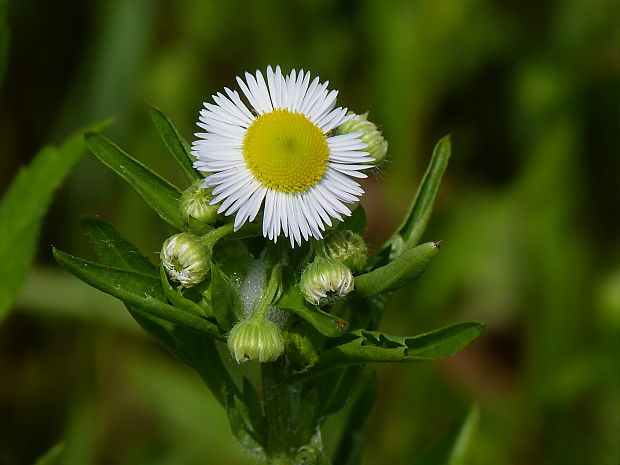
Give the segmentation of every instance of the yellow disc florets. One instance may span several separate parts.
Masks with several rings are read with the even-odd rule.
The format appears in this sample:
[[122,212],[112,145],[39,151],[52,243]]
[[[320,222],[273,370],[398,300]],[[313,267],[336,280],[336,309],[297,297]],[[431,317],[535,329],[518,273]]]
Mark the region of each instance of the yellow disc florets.
[[247,165],[254,175],[264,186],[276,190],[289,193],[301,192],[306,190],[319,182],[328,167],[329,151],[325,134],[303,114],[290,112],[284,109],[278,109],[257,118],[249,127],[243,141],[243,152]]

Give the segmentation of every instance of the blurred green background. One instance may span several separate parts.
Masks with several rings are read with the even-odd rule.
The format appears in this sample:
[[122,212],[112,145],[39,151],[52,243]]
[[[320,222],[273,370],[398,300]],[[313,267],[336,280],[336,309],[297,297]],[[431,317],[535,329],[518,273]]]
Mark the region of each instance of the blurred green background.
[[[103,117],[118,117],[109,135],[127,150],[175,182],[182,179],[151,124],[144,100],[162,107],[190,140],[200,103],[225,86],[234,85],[234,75],[273,64],[310,70],[340,91],[339,103],[359,112],[369,110],[390,143],[391,162],[378,176],[365,182],[370,245],[375,251],[399,221],[419,181],[437,138],[453,133],[453,155],[426,239],[445,241],[440,255],[423,278],[393,301],[382,328],[404,336],[468,318],[488,323],[487,332],[463,353],[436,364],[380,366],[381,388],[366,441],[367,465],[408,465],[475,402],[482,408],[479,429],[468,458],[471,464],[509,464],[610,465],[620,463],[620,8],[614,0],[500,1],[476,0],[392,1],[329,1],[88,0],[8,1],[9,51],[0,102],[0,191],[43,144],[59,141],[78,128]],[[169,229],[117,178],[91,156],[84,157],[56,197],[43,226],[37,263],[14,309],[0,327],[0,465],[28,465],[59,441],[64,441],[66,465],[111,464],[183,465],[252,463],[232,440],[224,414],[198,378],[143,334],[117,301],[93,290],[60,269],[51,259],[50,244],[85,257],[93,256],[79,230],[79,215],[95,213],[110,221],[154,258]],[[336,417],[326,429],[326,443],[338,423]]]

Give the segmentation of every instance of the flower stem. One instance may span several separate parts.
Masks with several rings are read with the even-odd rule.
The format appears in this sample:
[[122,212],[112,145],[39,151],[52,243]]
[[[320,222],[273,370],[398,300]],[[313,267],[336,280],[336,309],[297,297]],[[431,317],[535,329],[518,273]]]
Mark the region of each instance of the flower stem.
[[233,224],[226,224],[209,232],[201,237],[203,244],[209,247],[213,247],[215,243],[224,237],[234,232],[234,228]]

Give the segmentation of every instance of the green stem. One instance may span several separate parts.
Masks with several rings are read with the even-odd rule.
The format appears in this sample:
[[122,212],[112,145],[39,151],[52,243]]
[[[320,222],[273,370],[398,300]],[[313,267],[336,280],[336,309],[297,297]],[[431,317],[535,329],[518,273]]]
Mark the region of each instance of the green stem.
[[201,237],[203,244],[209,247],[213,247],[215,243],[224,237],[234,232],[234,228],[233,224],[226,224],[209,232]]
[[261,365],[261,373],[263,390],[265,419],[267,426],[267,448],[272,464],[280,464],[289,463],[294,453],[294,446],[291,442],[290,434],[293,430],[291,423],[291,404],[289,394],[286,386],[282,383],[284,367],[281,363],[276,362],[272,363],[265,363]]
[[280,290],[282,281],[282,265],[275,265],[271,271],[268,283],[254,303],[254,307],[250,318],[254,318],[265,319],[269,308],[278,298],[278,291]]

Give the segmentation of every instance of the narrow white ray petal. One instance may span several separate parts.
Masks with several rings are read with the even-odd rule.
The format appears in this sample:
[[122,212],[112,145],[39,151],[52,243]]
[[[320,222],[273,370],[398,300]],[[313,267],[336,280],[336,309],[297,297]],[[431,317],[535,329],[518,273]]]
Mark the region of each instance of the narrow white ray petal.
[[245,117],[244,122],[249,125],[255,120],[255,117],[240,98],[239,94],[236,90],[232,90],[226,87],[224,89],[229,98],[242,113]]
[[272,239],[271,233],[272,229],[272,223],[274,215],[275,201],[275,193],[272,189],[268,189],[265,195],[265,203],[263,215],[263,236],[267,236]]
[[212,134],[216,134],[224,137],[238,141],[242,143],[245,132],[245,128],[239,126],[235,126],[227,124],[207,124],[200,122],[196,124]]
[[220,92],[212,96],[214,101],[221,109],[225,111],[230,115],[239,119],[244,120],[246,116],[231,100]]
[[315,121],[319,121],[323,116],[331,111],[334,107],[336,102],[336,98],[338,94],[338,91],[332,89],[323,99],[319,99],[312,109],[312,114]]
[[267,188],[261,186],[255,193],[248,203],[249,207],[248,208],[248,213],[249,221],[254,221],[260,210],[261,205],[265,196],[267,192]]
[[303,193],[302,204],[302,208],[306,218],[312,236],[318,239],[323,238],[320,230],[322,226],[322,222],[320,217],[312,201],[312,194],[309,190]]
[[237,82],[243,93],[254,110],[260,113],[260,105],[255,97],[241,77],[237,76],[236,78]]
[[308,89],[309,82],[310,78],[310,73],[308,72],[304,73],[303,68],[299,73],[297,82],[296,87],[297,88],[295,98],[293,104],[294,108],[298,111],[300,111],[301,103],[302,103]]
[[304,240],[308,240],[309,235],[310,231],[308,223],[306,214],[302,208],[302,202],[303,200],[300,194],[297,194],[291,197],[293,202],[294,209],[294,213],[296,217],[298,226],[301,233],[304,238]]
[[334,169],[348,176],[355,177],[353,178],[363,179],[368,177],[369,176],[365,173],[359,171],[353,170],[348,170],[347,171],[346,166],[341,165],[332,167]]
[[[218,209],[218,213],[224,212],[224,211],[229,209],[230,206],[240,198],[246,195],[249,197],[253,191],[251,191],[253,184],[251,179],[249,182],[242,185],[234,186],[232,192],[228,193],[228,194],[224,200],[220,200],[221,202],[220,206]],[[225,215],[229,215],[233,211],[226,211]]]
[[[306,91],[303,99],[299,106],[299,111],[305,114],[308,108],[308,103],[309,105],[310,100],[314,98],[316,90],[319,85],[319,79],[317,75],[312,81],[309,85]],[[309,71],[308,74],[309,76]]]
[[323,222],[319,222],[319,227],[324,231],[324,224],[327,224],[328,226],[332,226],[331,217],[326,213],[317,196],[314,188],[308,189],[308,195],[307,197],[313,209],[320,217]]
[[276,66],[275,75],[275,81],[276,93],[278,101],[278,108],[282,108],[285,106],[284,101],[284,88],[285,84],[283,75],[282,74],[280,66]]
[[278,192],[278,205],[279,207],[278,212],[280,216],[280,222],[283,233],[288,237],[288,231],[289,233],[288,227],[289,223],[288,210],[288,201],[287,203],[288,195],[283,192]]
[[349,192],[356,195],[360,195],[364,192],[360,185],[355,181],[337,172],[332,169],[328,169],[325,175],[326,180],[332,185],[336,185]]
[[267,103],[266,99],[261,90],[255,78],[252,74],[245,72],[245,80],[249,89],[253,96],[257,105],[255,109],[259,114],[263,114],[270,111],[271,102]]
[[363,134],[361,131],[356,131],[354,132],[348,133],[332,136],[327,139],[329,144],[334,146],[334,147],[339,145],[342,143],[350,143],[348,142],[356,139],[360,141]]
[[292,111],[293,109],[292,104],[295,92],[296,70],[294,69],[285,77],[285,84],[286,92],[285,96],[284,107]]
[[217,112],[211,110],[203,109],[199,113],[199,120],[204,122],[208,124],[214,121],[216,121],[236,125],[241,125],[244,123],[240,119],[233,117],[226,112],[221,111]]
[[[228,207],[225,213],[227,216],[234,213],[242,207],[260,186],[260,184],[256,181],[254,181],[244,188],[240,190],[230,197],[237,197],[236,200]],[[236,193],[240,194],[237,196]]]
[[341,214],[349,217],[351,213],[344,203],[340,201],[329,188],[329,184],[323,180],[318,184],[316,186],[317,191],[320,192],[326,202],[336,211]]
[[341,124],[344,117],[346,116],[347,108],[343,108],[339,107],[326,115],[326,117],[321,120],[321,122],[317,124],[323,129],[324,133],[327,133]]
[[328,81],[326,81],[315,90],[315,94],[312,98],[308,100],[307,107],[305,114],[314,122],[320,115],[319,109],[323,107],[323,104],[327,98],[329,94],[328,90],[327,92]]
[[273,70],[270,64],[267,68],[267,80],[268,88],[273,107],[275,109],[279,108],[279,96],[277,92],[276,83],[276,77]]
[[[219,105],[206,102],[203,103],[205,109],[200,110],[200,115],[205,118],[209,118],[221,120],[228,122],[232,124],[242,124],[244,120],[241,117],[244,115],[232,114]],[[221,101],[221,99],[214,94],[213,98]]]
[[261,72],[257,70],[256,73],[256,78],[257,88],[263,105],[267,112],[273,111],[273,107],[268,88],[264,78]]

